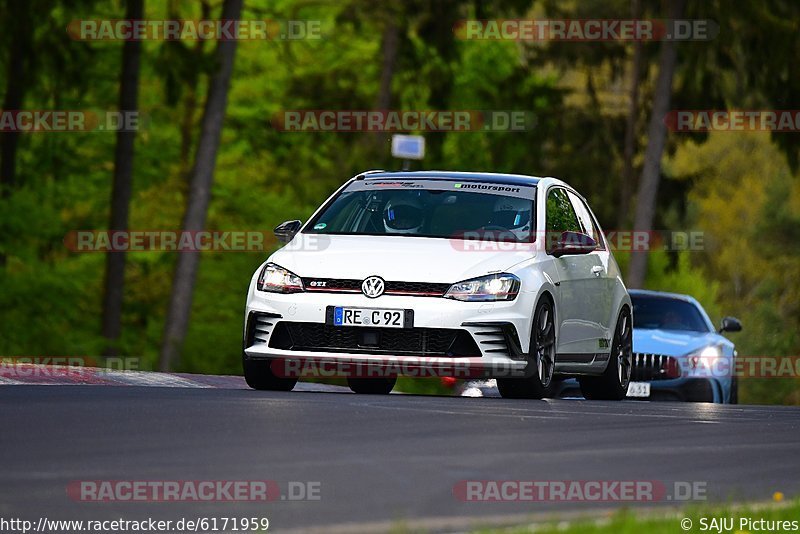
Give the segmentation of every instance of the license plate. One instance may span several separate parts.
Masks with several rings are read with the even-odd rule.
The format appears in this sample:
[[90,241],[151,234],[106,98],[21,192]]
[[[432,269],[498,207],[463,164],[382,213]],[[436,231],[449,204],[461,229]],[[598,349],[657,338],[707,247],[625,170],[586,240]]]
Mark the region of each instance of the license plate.
[[646,398],[650,396],[650,386],[651,386],[649,382],[631,382],[629,385],[627,395],[629,397],[642,398]]
[[394,309],[368,308],[344,307],[333,307],[332,312],[331,323],[335,326],[353,326],[372,327],[395,328],[409,328],[413,326],[413,314],[412,310]]

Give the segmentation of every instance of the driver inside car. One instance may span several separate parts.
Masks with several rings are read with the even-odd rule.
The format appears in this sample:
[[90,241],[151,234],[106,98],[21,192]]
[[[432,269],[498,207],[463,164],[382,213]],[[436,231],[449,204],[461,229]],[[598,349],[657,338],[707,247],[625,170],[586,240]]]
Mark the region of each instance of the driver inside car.
[[492,230],[496,230],[501,229],[505,231],[503,237],[520,242],[528,241],[530,236],[531,211],[530,210],[531,203],[521,198],[505,197],[501,197],[496,201],[487,229]]
[[421,202],[415,196],[409,195],[399,195],[388,201],[384,209],[383,216],[384,227],[387,234],[419,234],[424,221],[424,211]]

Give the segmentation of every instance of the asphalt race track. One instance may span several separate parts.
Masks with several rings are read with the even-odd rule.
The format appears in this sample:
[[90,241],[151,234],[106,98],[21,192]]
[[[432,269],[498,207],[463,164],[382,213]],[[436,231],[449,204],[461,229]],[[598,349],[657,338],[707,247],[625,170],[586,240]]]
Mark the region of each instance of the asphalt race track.
[[[34,519],[170,519],[209,517],[268,517],[271,531],[334,529],[344,532],[370,532],[405,525],[432,531],[464,531],[483,523],[518,522],[546,513],[561,516],[623,506],[618,503],[576,502],[465,502],[454,497],[454,486],[465,480],[617,480],[658,481],[671,489],[675,481],[704,483],[709,500],[769,500],[775,490],[795,497],[800,489],[800,410],[786,407],[726,406],[642,402],[530,401],[478,398],[395,395],[380,397],[356,395],[336,387],[302,384],[291,394],[249,391],[239,377],[193,379],[174,375],[176,383],[118,387],[106,385],[0,385],[0,451],[4,460],[0,480],[0,516]],[[103,481],[270,480],[278,483],[284,498],[290,481],[319,483],[319,500],[274,500],[267,502],[84,502],[67,494],[71,481]],[[655,505],[675,504],[665,498]]]

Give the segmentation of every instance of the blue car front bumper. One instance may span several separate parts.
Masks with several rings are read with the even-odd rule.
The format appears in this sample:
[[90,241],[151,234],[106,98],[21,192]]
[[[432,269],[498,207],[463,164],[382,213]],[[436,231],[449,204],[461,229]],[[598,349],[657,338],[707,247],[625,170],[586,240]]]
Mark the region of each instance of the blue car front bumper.
[[[651,394],[649,398],[643,398],[635,400],[673,401],[723,403],[731,403],[731,385],[732,381],[728,378],[707,378],[681,377],[681,378],[650,381],[651,389]],[[582,397],[578,382],[574,379],[567,379],[554,385],[554,397]]]

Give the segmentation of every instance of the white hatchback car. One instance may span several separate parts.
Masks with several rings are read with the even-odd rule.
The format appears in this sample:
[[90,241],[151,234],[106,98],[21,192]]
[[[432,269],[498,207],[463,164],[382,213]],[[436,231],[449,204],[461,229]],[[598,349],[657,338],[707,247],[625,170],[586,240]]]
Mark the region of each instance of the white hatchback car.
[[293,220],[276,227],[276,236],[287,243],[255,271],[248,290],[245,316],[243,365],[246,382],[255,389],[291,390],[297,381],[298,362],[333,365],[347,377],[351,390],[362,393],[389,393],[394,386],[397,374],[420,376],[419,371],[495,378],[504,397],[540,398],[548,396],[555,380],[577,376],[586,399],[624,399],[630,381],[632,350],[632,306],[619,270],[593,214],[582,196],[560,179],[489,173],[368,171],[351,179],[332,195],[305,224]]

